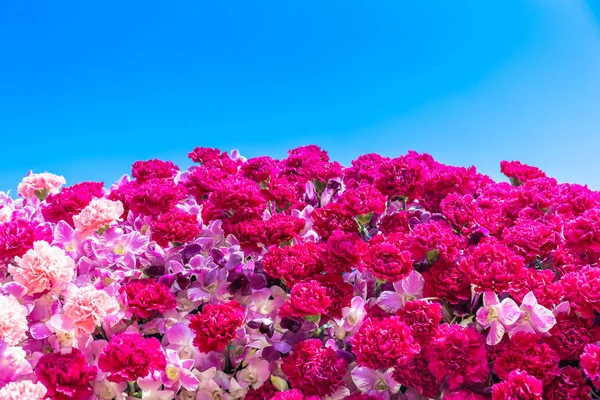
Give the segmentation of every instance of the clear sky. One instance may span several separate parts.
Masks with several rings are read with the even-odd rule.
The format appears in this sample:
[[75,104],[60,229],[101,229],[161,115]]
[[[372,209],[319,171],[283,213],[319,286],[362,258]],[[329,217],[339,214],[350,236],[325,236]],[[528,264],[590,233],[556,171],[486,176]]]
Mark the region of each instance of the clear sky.
[[269,155],[282,158],[290,147],[313,143],[323,146],[337,160],[345,164],[362,153],[375,152],[394,157],[412,149],[432,154],[439,161],[455,165],[476,165],[480,171],[499,179],[499,160],[512,158],[536,165],[558,179],[600,187],[600,2],[572,0],[370,1],[337,0],[271,1],[75,1],[25,0],[0,2],[0,190],[13,189],[27,171],[62,173],[70,184],[85,180],[102,180],[108,185],[128,171],[133,160],[159,157],[187,166],[186,153],[196,146],[220,147],[223,151],[237,148],[246,156]]

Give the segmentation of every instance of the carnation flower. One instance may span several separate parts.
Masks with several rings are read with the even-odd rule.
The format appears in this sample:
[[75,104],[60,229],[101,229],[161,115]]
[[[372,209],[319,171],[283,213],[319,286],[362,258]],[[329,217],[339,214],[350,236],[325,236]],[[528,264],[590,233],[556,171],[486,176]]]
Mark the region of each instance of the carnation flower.
[[136,379],[145,377],[154,371],[164,371],[166,367],[166,360],[159,341],[155,338],[146,338],[139,334],[135,333],[122,333],[111,338],[110,342],[102,351],[98,358],[98,366],[101,370],[110,375],[106,378],[112,382],[118,383],[128,381],[135,381]]
[[263,223],[263,227],[264,231],[263,236],[264,240],[263,241],[265,245],[278,245],[282,243],[289,242],[300,234],[306,225],[306,221],[286,214],[275,214]]
[[45,204],[42,209],[42,213],[46,221],[57,223],[62,220],[74,227],[73,217],[78,214],[90,203],[93,198],[103,197],[103,182],[82,182],[63,189],[60,193],[54,194],[50,194],[46,199]]
[[[600,208],[593,208],[588,210],[578,217],[567,222],[564,227],[564,236],[567,242],[568,246],[576,251],[581,252],[590,251],[596,253],[600,253]],[[597,261],[597,256],[596,258],[592,261]]]
[[423,349],[430,340],[435,334],[438,327],[442,319],[442,306],[438,303],[433,303],[422,300],[413,300],[405,303],[404,307],[399,309],[396,314],[405,323],[410,327],[413,336],[416,341]]
[[591,399],[591,395],[592,388],[587,383],[581,371],[576,368],[571,366],[568,366],[561,369],[560,375],[553,380],[550,384],[545,387],[545,398],[549,400],[587,400]]
[[444,400],[485,400],[490,398],[479,394],[473,392],[473,391],[466,389],[461,389],[454,391],[450,392],[446,392],[442,395]]
[[313,280],[296,284],[292,289],[289,297],[279,311],[279,316],[297,317],[301,318],[309,316],[315,316],[325,314],[331,304],[331,300],[327,295],[327,289],[314,279]]
[[591,379],[593,383],[596,388],[600,388],[600,346],[593,344],[587,344],[580,358],[581,363],[581,367],[587,377]]
[[0,260],[10,260],[16,256],[23,256],[28,250],[32,248],[35,241],[43,241],[51,242],[53,238],[52,230],[46,225],[40,225],[26,220],[18,219],[14,219],[11,221],[0,224]]
[[78,336],[85,334],[92,334],[97,326],[101,325],[107,315],[115,314],[120,308],[119,303],[104,290],[99,290],[90,285],[82,288],[77,289],[67,297],[63,308],[64,316],[70,321],[77,331]]
[[8,270],[14,281],[24,286],[30,295],[46,292],[50,290],[54,290],[58,291],[64,288],[72,279],[74,275],[74,260],[66,255],[65,251],[59,247],[53,246],[44,241],[37,241],[33,244],[33,248],[29,250],[22,257],[16,257],[15,260],[16,265],[9,265]]
[[337,357],[334,349],[327,347],[323,347],[321,341],[316,339],[301,341],[295,345],[290,356],[284,359],[281,367],[282,371],[286,374],[292,386],[302,391],[303,395],[316,395],[321,398],[333,393],[341,384],[346,370],[346,361]]
[[32,174],[30,171],[30,174],[24,178],[18,186],[17,191],[18,195],[29,200],[37,198],[41,200],[44,200],[48,194],[58,193],[60,187],[66,183],[65,177],[56,175],[46,172],[38,174]]
[[600,292],[597,287],[600,287],[600,267],[584,266],[578,271],[565,275],[561,281],[564,287],[566,296],[566,300],[570,301],[571,306],[585,318],[595,318],[594,312],[600,312]]
[[550,336],[543,339],[557,352],[561,359],[566,360],[578,360],[586,344],[593,343],[600,340],[600,327],[594,325],[592,320],[579,317],[575,313],[572,312],[568,313],[558,313],[556,317],[556,324],[549,332]]
[[134,181],[123,184],[109,195],[109,199],[121,201],[125,207],[124,212],[130,210],[137,214],[152,215],[159,215],[170,210],[184,198],[186,194],[185,188],[171,180],[155,179],[151,179],[143,182]]
[[321,258],[325,265],[325,269],[330,272],[334,272],[339,273],[344,271],[348,271],[351,267],[355,267],[360,265],[365,254],[368,248],[367,244],[355,233],[347,233],[340,231],[336,231],[328,238],[326,246],[321,253]]
[[374,153],[361,155],[356,159],[351,161],[352,166],[344,169],[344,174],[346,186],[352,188],[356,188],[362,183],[372,185],[377,178],[379,177],[381,164],[386,160],[390,160]]
[[324,321],[330,318],[338,318],[342,317],[342,309],[350,306],[354,293],[354,289],[352,285],[344,281],[340,275],[336,274],[324,274],[322,275],[315,275],[314,279],[322,285],[326,290],[326,295],[331,302],[326,311],[326,315],[322,316]]
[[368,367],[372,369],[385,369],[402,365],[410,361],[415,355],[419,353],[420,348],[413,337],[410,328],[402,321],[400,317],[393,316],[385,318],[370,318],[366,319],[356,333],[350,340],[358,365]]
[[195,335],[193,343],[201,352],[207,353],[211,351],[219,351],[224,350],[228,343],[235,338],[237,330],[242,326],[244,319],[244,311],[240,305],[234,301],[222,304],[209,304],[203,305],[202,312],[192,316],[189,327],[193,331]]
[[274,278],[279,278],[283,279],[288,287],[293,287],[295,283],[311,277],[322,272],[323,266],[321,261],[318,256],[319,246],[313,242],[303,242],[290,246],[280,247],[274,246],[270,247],[262,260],[262,265],[265,271]]
[[555,378],[560,372],[558,364],[559,358],[556,352],[546,344],[540,342],[540,337],[532,333],[519,332],[512,337],[506,348],[495,361],[493,369],[494,373],[501,379],[506,379],[511,371],[519,369],[525,372],[547,384]]
[[328,203],[326,206],[315,209],[311,215],[312,218],[313,228],[320,236],[326,239],[338,230],[343,232],[354,233],[358,232],[358,227],[356,223],[353,219],[353,216],[349,210],[339,203]]
[[278,170],[278,162],[270,157],[266,156],[257,157],[248,159],[247,162],[243,163],[240,168],[240,171],[244,177],[251,179],[256,182],[259,183],[266,181]]
[[505,246],[499,243],[491,241],[486,241],[472,248],[460,262],[461,267],[469,277],[469,279],[476,287],[480,291],[488,290],[500,293],[505,293],[510,287],[513,281],[524,273],[525,267],[523,259],[515,254]]
[[432,263],[436,261],[438,257],[442,257],[450,262],[454,261],[460,252],[466,245],[464,238],[454,233],[447,223],[440,221],[438,222],[423,223],[415,226],[412,233],[407,236],[408,246],[412,254],[415,261],[420,261],[425,258]]
[[198,222],[197,216],[179,209],[174,209],[161,215],[151,223],[152,235],[152,239],[156,241],[161,246],[165,247],[170,243],[183,244],[192,241],[200,232],[201,228]]
[[24,381],[11,382],[0,389],[0,400],[41,400],[45,398],[47,391],[46,387],[42,383],[38,382],[35,383],[30,380],[22,380]]
[[257,400],[272,399],[278,392],[277,390],[269,380],[256,389],[251,387],[246,394],[245,397],[246,400]]
[[172,179],[180,169],[176,165],[169,161],[164,161],[157,159],[145,161],[137,161],[132,164],[132,175],[139,183],[153,179]]
[[510,372],[506,380],[503,381],[494,385],[492,391],[492,400],[541,400],[542,398],[543,386],[541,381],[522,371],[518,370],[515,370]]
[[304,400],[306,399],[301,391],[297,389],[290,389],[292,390],[287,390],[280,392],[276,392],[275,395],[269,400]]
[[346,190],[341,196],[339,202],[343,204],[352,216],[366,215],[372,213],[384,213],[386,206],[386,197],[379,192],[378,190],[367,184],[362,184],[357,187],[358,188]]
[[428,271],[423,273],[425,281],[424,294],[428,297],[437,297],[445,299],[452,304],[457,304],[471,298],[471,286],[469,278],[466,272],[457,265],[453,263],[447,263],[441,258]]
[[18,300],[13,295],[0,295],[0,310],[3,310],[0,314],[0,339],[7,343],[10,346],[15,346],[27,338],[26,333],[28,330],[28,324],[27,319],[28,311],[26,307],[20,304]]
[[517,186],[524,182],[534,179],[546,177],[545,173],[536,167],[530,166],[522,163],[518,161],[501,161],[501,171],[505,176],[509,177],[515,186]]
[[402,250],[398,244],[384,241],[383,242],[375,243],[369,246],[368,257],[368,261],[366,262],[365,269],[371,272],[377,278],[383,281],[396,282],[401,280],[409,275],[412,270],[413,262],[410,252]]
[[169,290],[167,286],[152,279],[131,280],[119,289],[119,292],[125,295],[127,302],[127,307],[133,316],[140,319],[146,319],[151,317],[156,313],[161,314],[168,310],[174,310],[177,306],[177,298]]
[[422,183],[428,171],[426,164],[421,161],[416,153],[412,152],[407,155],[382,162],[380,166],[379,175],[375,182],[375,186],[384,194],[390,197],[401,196],[411,199],[418,199],[423,189]]
[[245,209],[254,209],[265,210],[266,202],[260,192],[260,188],[256,182],[247,179],[241,178],[231,178],[224,181],[210,194],[209,199],[216,208],[232,214]]
[[444,324],[439,327],[426,350],[426,355],[429,361],[429,370],[437,379],[440,384],[447,379],[448,387],[452,390],[457,389],[464,384],[483,382],[488,377],[489,371],[483,337],[473,328],[465,328],[459,325],[452,325]]
[[40,359],[35,370],[37,378],[47,389],[47,397],[51,399],[62,400],[87,400],[91,398],[93,392],[91,385],[97,374],[97,368],[89,365],[83,353],[78,348],[71,348],[70,353],[52,353],[44,354]]
[[73,222],[78,233],[83,237],[92,235],[100,229],[106,227],[119,219],[124,211],[123,204],[119,201],[114,201],[104,198],[97,198],[92,200],[81,212],[73,217]]
[[437,398],[440,393],[440,386],[435,376],[434,377],[428,368],[428,360],[423,351],[407,364],[395,369],[393,375],[395,380],[402,385],[407,387],[416,389],[420,395],[430,398]]

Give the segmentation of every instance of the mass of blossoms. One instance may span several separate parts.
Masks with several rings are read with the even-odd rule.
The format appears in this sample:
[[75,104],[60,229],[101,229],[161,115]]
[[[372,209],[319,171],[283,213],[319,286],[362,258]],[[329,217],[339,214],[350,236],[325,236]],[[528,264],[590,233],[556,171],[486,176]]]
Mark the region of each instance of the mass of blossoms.
[[428,155],[411,152],[393,159],[374,154],[362,155],[345,168],[313,145],[292,149],[283,161],[268,157],[244,158],[239,153],[199,147],[188,154],[195,165],[184,171],[171,162],[156,159],[134,162],[131,172],[110,186],[100,182],[83,182],[67,186],[65,178],[48,173],[31,173],[18,185],[18,199],[0,192],[0,400],[74,399],[283,400],[469,399],[474,400],[597,399],[600,391],[600,193],[580,185],[557,182],[538,169],[515,161],[501,163],[501,170],[511,182],[497,182],[471,168],[442,165]]

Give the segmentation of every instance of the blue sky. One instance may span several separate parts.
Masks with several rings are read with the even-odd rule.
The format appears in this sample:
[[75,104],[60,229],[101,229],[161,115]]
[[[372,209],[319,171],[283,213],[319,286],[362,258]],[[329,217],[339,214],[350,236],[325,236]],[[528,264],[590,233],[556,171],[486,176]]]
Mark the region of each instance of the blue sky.
[[48,171],[64,175],[70,184],[84,180],[102,180],[108,185],[127,172],[133,160],[159,157],[187,167],[186,153],[196,146],[209,146],[229,150],[237,148],[246,156],[269,155],[282,158],[289,148],[314,142],[328,150],[333,158],[345,164],[362,153],[375,152],[394,157],[411,149],[429,153],[443,163],[474,166],[497,179],[501,159],[516,159],[537,165],[561,181],[579,182],[600,190],[600,7],[576,0],[423,1],[286,1],[162,2],[154,1],[98,2],[29,0],[0,3],[0,190],[12,189],[29,170]]

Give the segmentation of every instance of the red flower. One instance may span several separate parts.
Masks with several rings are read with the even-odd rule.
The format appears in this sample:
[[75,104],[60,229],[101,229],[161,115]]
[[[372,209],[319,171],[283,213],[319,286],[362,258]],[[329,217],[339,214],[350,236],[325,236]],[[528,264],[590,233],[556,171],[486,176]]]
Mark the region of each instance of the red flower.
[[561,369],[561,374],[553,380],[550,384],[545,387],[545,399],[550,400],[587,400],[591,399],[592,388],[587,383],[581,371],[573,366],[568,366]]
[[545,338],[544,341],[557,352],[561,359],[566,360],[578,360],[586,344],[595,342],[600,340],[600,327],[594,325],[593,320],[581,318],[572,312],[570,313],[561,313],[556,316],[556,324],[549,332],[550,336]]
[[127,305],[133,316],[142,319],[146,319],[151,317],[157,313],[161,314],[168,310],[176,309],[177,305],[177,300],[174,294],[170,292],[167,286],[152,279],[143,279],[139,280],[132,280],[120,288],[119,292],[126,295]]
[[51,242],[53,241],[53,236],[52,229],[46,225],[41,225],[22,219],[16,219],[5,223],[0,224],[0,260],[8,261],[16,256],[21,257],[29,250],[33,248],[33,242],[41,240]]
[[407,235],[408,246],[415,261],[423,260],[430,252],[436,251],[441,257],[450,262],[454,261],[466,244],[464,237],[457,235],[446,222],[439,221],[416,225],[411,234]]
[[424,347],[435,334],[442,319],[442,309],[439,303],[433,303],[421,300],[408,301],[404,306],[397,311],[396,315],[411,328],[412,334],[415,339],[420,346]]
[[416,389],[421,395],[430,398],[437,398],[440,393],[440,386],[435,378],[428,369],[428,360],[423,351],[422,353],[418,355],[407,364],[394,370],[394,378],[396,381],[404,386]]
[[163,371],[166,367],[166,360],[160,342],[155,338],[144,338],[141,334],[133,333],[123,333],[113,337],[98,358],[98,365],[101,370],[110,374],[107,378],[109,381],[117,383],[128,381],[133,381],[139,378],[145,377],[150,373],[154,371]]
[[142,182],[132,181],[123,184],[111,192],[107,198],[121,201],[125,207],[125,211],[122,217],[126,217],[128,210],[147,215],[159,215],[170,210],[186,196],[186,190],[181,184],[175,184],[172,180],[154,179]]
[[580,359],[582,369],[585,373],[592,381],[596,388],[600,388],[600,347],[595,344],[588,344],[584,349]]
[[354,287],[350,284],[344,281],[342,277],[338,274],[325,274],[323,275],[315,275],[313,279],[320,283],[326,290],[327,297],[331,300],[331,304],[326,311],[326,315],[322,316],[324,321],[330,318],[342,318],[342,308],[350,306],[354,293]]
[[156,241],[161,246],[165,247],[170,243],[184,244],[193,240],[200,232],[200,226],[198,223],[197,216],[176,208],[161,215],[151,223],[152,233],[152,239]]
[[495,361],[493,369],[494,373],[501,379],[506,379],[511,371],[519,369],[529,374],[547,384],[555,378],[560,372],[558,364],[560,359],[557,353],[548,345],[540,342],[540,337],[535,334],[521,332],[514,335],[511,339],[506,348]]
[[292,246],[278,247],[272,245],[262,260],[262,264],[265,271],[274,278],[279,278],[283,279],[288,287],[293,287],[295,283],[311,277],[322,272],[323,268],[322,262],[318,257],[318,252],[319,246],[313,242],[302,242]]
[[132,176],[139,182],[141,182],[153,179],[173,179],[179,169],[179,167],[169,161],[164,161],[157,159],[145,161],[136,161],[132,166]]
[[277,390],[270,381],[267,381],[257,389],[251,388],[249,390],[245,395],[245,400],[261,400],[270,399],[278,392]]
[[386,235],[393,233],[404,233],[406,234],[410,232],[408,222],[410,218],[410,214],[406,211],[402,210],[401,211],[395,212],[391,214],[386,214],[380,219],[379,228],[382,233]]
[[233,177],[221,182],[219,186],[210,194],[209,199],[215,207],[224,211],[230,214],[234,214],[244,209],[251,209],[264,210],[266,206],[266,202],[261,193],[260,188],[257,183],[249,179],[238,177]]
[[203,305],[202,312],[192,316],[189,327],[195,334],[193,344],[201,351],[207,353],[211,351],[219,351],[224,350],[228,343],[235,338],[237,330],[242,326],[244,319],[244,311],[240,304],[234,301],[222,304],[209,304]]
[[351,215],[354,216],[363,215],[371,213],[377,213],[381,214],[385,211],[387,198],[369,184],[361,184],[355,189],[347,189],[341,196],[339,202],[344,205]]
[[187,189],[187,193],[195,197],[199,203],[209,197],[207,196],[211,193],[225,180],[229,178],[231,174],[223,171],[216,167],[201,166],[190,170],[190,172],[182,182],[183,186]]
[[356,356],[357,363],[361,366],[365,366],[374,369],[397,367],[407,363],[420,351],[419,345],[415,342],[410,329],[399,317],[393,316],[386,318],[369,318],[364,321],[355,335],[350,339],[353,351]]
[[279,162],[268,156],[262,156],[260,157],[251,158],[241,165],[240,171],[244,177],[251,179],[256,182],[259,183],[266,181],[277,172],[278,168]]
[[313,229],[321,236],[326,239],[337,230],[345,232],[354,233],[358,232],[358,227],[356,223],[353,219],[353,215],[340,203],[329,203],[324,207],[315,209],[311,215],[313,222]]
[[585,266],[578,271],[570,273],[564,276],[561,281],[565,289],[566,299],[570,301],[571,306],[585,318],[595,318],[594,311],[600,312],[600,290],[597,289],[600,287],[600,268],[591,266]]
[[84,182],[63,188],[61,192],[56,194],[49,194],[45,201],[45,205],[41,209],[43,215],[46,221],[57,223],[61,220],[63,220],[73,227],[73,217],[83,210],[91,201],[94,198],[103,197],[103,182]]
[[377,278],[384,281],[393,282],[399,281],[408,276],[413,269],[413,260],[410,252],[403,250],[401,246],[392,242],[383,241],[370,244],[368,252],[369,256],[364,268],[372,273]]
[[461,327],[460,325],[451,325],[445,324],[440,326],[437,332],[426,349],[426,355],[429,361],[429,370],[437,379],[440,384],[447,379],[448,387],[452,390],[457,389],[464,384],[483,382],[489,374],[484,337],[474,329]]
[[450,304],[457,304],[461,302],[470,299],[471,293],[470,282],[465,272],[454,263],[448,263],[441,258],[430,268],[428,272],[422,273],[425,280],[424,296],[429,297],[438,297],[446,299]]
[[518,370],[513,370],[507,377],[507,379],[493,386],[492,393],[492,400],[541,400],[542,398],[543,386],[541,381],[522,371]]
[[316,395],[320,397],[326,396],[331,394],[339,387],[342,382],[342,378],[346,371],[346,362],[341,358],[337,358],[335,349],[327,347],[323,347],[321,341],[317,339],[311,339],[296,343],[290,356],[284,359],[280,369],[287,375],[292,387],[300,390],[306,396]]
[[284,214],[274,214],[271,218],[263,222],[264,240],[264,245],[278,245],[281,243],[290,241],[298,235],[304,228],[306,224],[305,220]]
[[340,272],[349,271],[351,267],[355,267],[360,265],[368,248],[367,244],[355,233],[348,233],[336,231],[328,238],[326,247],[321,253],[321,257],[328,272]]
[[545,173],[536,167],[530,166],[522,163],[518,161],[501,161],[501,172],[512,180],[516,186],[523,182],[534,179],[547,177]]
[[52,353],[44,354],[40,359],[36,367],[35,372],[38,379],[47,389],[47,398],[55,400],[87,400],[94,394],[90,384],[95,379],[97,372],[97,368],[89,365],[83,353],[78,348],[72,348],[69,353]]
[[327,295],[327,289],[315,280],[305,282],[297,283],[292,289],[290,295],[284,304],[280,309],[278,314],[282,317],[304,317],[325,314],[332,302]]
[[504,245],[493,241],[486,241],[472,248],[460,262],[461,267],[469,277],[471,282],[476,285],[478,291],[482,291],[489,290],[504,294],[518,277],[522,276],[525,270],[524,260]]
[[392,198],[396,196],[402,196],[411,199],[418,199],[423,190],[423,183],[428,172],[428,166],[420,158],[418,154],[410,151],[407,155],[385,161],[381,163],[379,172],[380,174],[375,182],[375,186],[384,194]]

